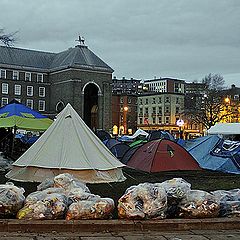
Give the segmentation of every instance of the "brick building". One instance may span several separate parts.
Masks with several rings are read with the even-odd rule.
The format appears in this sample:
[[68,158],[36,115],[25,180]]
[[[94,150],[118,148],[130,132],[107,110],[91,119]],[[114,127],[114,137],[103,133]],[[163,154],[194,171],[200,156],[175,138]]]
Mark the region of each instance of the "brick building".
[[67,103],[70,103],[89,126],[93,129],[99,128],[108,130],[112,127],[111,112],[112,74],[114,70],[110,67],[91,51],[84,43],[81,39],[80,44],[74,47],[59,53],[54,53],[0,46],[0,100],[2,106],[8,103],[14,98],[24,104],[53,118],[58,112],[62,110]]

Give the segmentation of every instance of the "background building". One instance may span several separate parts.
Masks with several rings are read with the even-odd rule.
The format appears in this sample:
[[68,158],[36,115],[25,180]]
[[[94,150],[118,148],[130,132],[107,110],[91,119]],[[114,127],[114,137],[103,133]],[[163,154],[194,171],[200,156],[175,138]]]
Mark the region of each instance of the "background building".
[[105,129],[109,130],[112,126],[111,101],[112,85],[112,75],[113,69],[104,62],[89,49],[80,38],[79,45],[59,53],[53,53],[0,46],[0,98],[2,106],[15,99],[24,104],[49,116],[54,117],[58,112],[62,110],[67,103],[70,103],[89,126],[93,129]]

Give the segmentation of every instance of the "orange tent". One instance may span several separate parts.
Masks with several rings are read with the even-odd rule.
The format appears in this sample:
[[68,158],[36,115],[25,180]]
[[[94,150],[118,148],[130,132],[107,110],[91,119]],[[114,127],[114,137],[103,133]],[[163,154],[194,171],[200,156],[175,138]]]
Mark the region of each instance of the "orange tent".
[[138,149],[133,155],[127,163],[127,166],[144,171],[149,172],[171,171],[176,170],[199,170],[201,169],[196,160],[182,147],[176,143],[170,140],[165,139],[159,140],[151,141],[145,144]]

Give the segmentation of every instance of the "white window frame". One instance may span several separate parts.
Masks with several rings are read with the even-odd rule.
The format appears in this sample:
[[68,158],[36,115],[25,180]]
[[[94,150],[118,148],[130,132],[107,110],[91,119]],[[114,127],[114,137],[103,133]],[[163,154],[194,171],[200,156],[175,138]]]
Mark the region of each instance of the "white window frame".
[[[1,102],[1,106],[4,106],[8,104],[8,98],[4,97],[2,97]],[[6,103],[4,105],[3,102],[5,99]]]
[[12,79],[15,80],[19,80],[19,72],[14,70],[13,73]]
[[33,100],[31,99],[27,99],[26,102],[27,107],[31,108],[32,110],[33,108]]
[[[43,100],[39,100],[39,104],[38,109],[40,111],[45,111],[45,101]],[[42,103],[42,107],[41,105]]]
[[[33,96],[33,86],[27,86],[27,96]],[[30,91],[29,93],[29,89],[31,89]]]
[[[6,70],[2,69],[0,69],[0,78],[5,79],[6,79]],[[2,74],[3,73],[5,74]]]
[[[45,93],[46,91],[45,87],[39,87],[39,97],[45,97]],[[41,90],[43,90],[43,94],[41,94]]]
[[[31,82],[31,72],[25,72],[25,81],[27,81]],[[29,79],[26,78],[29,77]]]
[[[37,82],[42,83],[43,83],[43,74],[39,74],[38,72],[37,77]],[[39,80],[39,76],[41,76],[41,80]]]
[[14,85],[14,94],[20,96],[21,94],[21,85]]
[[8,83],[2,83],[2,94],[8,94]]

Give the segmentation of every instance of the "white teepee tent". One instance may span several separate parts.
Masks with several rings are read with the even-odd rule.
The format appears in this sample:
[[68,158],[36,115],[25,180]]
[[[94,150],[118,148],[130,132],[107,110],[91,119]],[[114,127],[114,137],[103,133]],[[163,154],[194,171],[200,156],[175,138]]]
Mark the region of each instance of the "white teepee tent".
[[56,120],[47,130],[18,160],[13,163],[13,169],[5,176],[11,179],[19,181],[40,182],[44,180],[55,176],[61,173],[67,172],[73,175],[79,179],[87,183],[113,182],[125,180],[122,170],[123,164],[115,158],[112,154],[91,130],[87,126],[70,104],[67,105],[58,116]]

